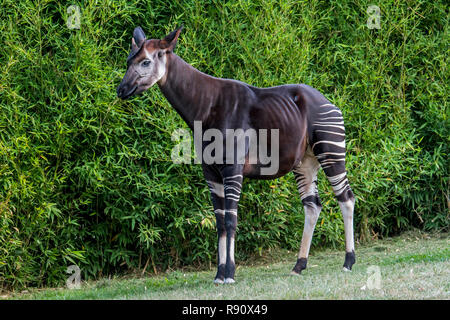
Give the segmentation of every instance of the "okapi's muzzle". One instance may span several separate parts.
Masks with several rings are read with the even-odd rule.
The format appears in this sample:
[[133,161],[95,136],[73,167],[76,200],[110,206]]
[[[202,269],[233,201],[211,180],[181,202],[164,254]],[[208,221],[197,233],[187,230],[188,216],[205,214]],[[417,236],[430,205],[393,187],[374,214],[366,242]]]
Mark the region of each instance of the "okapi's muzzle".
[[136,91],[138,86],[136,85],[129,85],[131,84],[127,81],[128,82],[123,81],[125,80],[125,77],[117,88],[117,96],[122,99],[125,100],[132,96]]

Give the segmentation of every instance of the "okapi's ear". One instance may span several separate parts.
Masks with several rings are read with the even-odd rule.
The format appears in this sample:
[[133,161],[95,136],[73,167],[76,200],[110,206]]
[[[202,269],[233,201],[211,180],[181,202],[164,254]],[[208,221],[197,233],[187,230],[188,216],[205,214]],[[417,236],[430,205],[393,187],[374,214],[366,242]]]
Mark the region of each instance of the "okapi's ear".
[[146,39],[146,37],[141,27],[136,27],[134,30],[133,34],[132,43],[132,47],[133,49],[137,49],[141,47],[143,43]]
[[131,61],[133,57],[135,57],[142,47],[146,39],[145,35],[141,27],[137,27],[134,29],[133,36],[131,42],[131,50],[129,55],[127,59],[127,64]]
[[168,34],[161,42],[161,47],[165,49],[169,49],[166,51],[170,52],[173,51],[175,47],[179,36],[183,28],[183,24],[182,26]]

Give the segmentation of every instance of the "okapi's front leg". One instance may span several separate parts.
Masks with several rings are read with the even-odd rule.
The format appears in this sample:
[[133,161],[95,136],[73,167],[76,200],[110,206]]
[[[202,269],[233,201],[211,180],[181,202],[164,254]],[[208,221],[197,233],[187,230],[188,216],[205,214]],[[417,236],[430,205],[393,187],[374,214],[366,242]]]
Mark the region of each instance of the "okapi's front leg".
[[203,167],[204,175],[211,193],[211,197],[214,209],[216,220],[216,225],[218,237],[217,256],[217,273],[213,283],[220,284],[224,283],[225,277],[225,270],[227,255],[227,237],[225,225],[225,197],[223,179],[220,173],[213,167],[205,165]]
[[225,271],[225,283],[234,283],[235,267],[235,260],[234,256],[235,246],[235,236],[237,224],[237,216],[238,202],[239,202],[243,179],[242,170],[242,166],[234,166],[230,167],[226,167],[222,172],[224,184],[225,202],[225,220],[227,252]]

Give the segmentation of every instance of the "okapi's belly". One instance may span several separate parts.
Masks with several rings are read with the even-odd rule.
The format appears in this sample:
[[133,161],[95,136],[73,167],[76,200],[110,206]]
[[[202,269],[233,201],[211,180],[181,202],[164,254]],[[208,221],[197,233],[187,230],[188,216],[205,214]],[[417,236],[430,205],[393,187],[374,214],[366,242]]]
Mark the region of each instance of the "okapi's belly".
[[[298,165],[303,158],[305,154],[307,146],[307,142],[306,135],[299,131],[296,143],[292,143],[292,138],[287,142],[280,138],[278,146],[277,145],[279,152],[276,160],[276,155],[270,154],[269,158],[271,162],[267,163],[267,159],[258,159],[252,158],[252,155],[248,154],[245,159],[243,174],[246,177],[254,179],[261,179],[265,180],[274,179],[283,176],[292,171],[294,167]],[[267,146],[269,151],[271,146]],[[273,171],[268,169],[272,167]],[[266,164],[262,164],[263,160]]]
[[[252,154],[247,155],[244,167],[244,176],[256,179],[272,179],[280,177],[291,171],[302,159],[305,153],[307,146],[307,126],[306,113],[301,106],[297,105],[289,94],[271,94],[263,96],[251,109],[249,113],[251,125],[259,132],[258,141],[258,149],[263,148],[262,157],[259,151],[256,162]],[[266,139],[261,139],[261,129],[268,132]],[[264,170],[272,166],[277,166],[276,170]],[[270,159],[270,163],[263,157],[267,154]]]

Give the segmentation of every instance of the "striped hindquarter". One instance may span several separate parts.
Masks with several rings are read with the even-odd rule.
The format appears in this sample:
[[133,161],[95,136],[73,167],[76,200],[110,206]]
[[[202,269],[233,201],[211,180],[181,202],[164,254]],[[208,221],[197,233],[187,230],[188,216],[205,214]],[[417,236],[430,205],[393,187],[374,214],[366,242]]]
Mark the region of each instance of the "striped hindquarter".
[[317,174],[319,167],[323,169],[332,187],[339,204],[343,216],[346,242],[346,255],[344,265],[344,270],[350,270],[355,261],[353,231],[353,221],[354,199],[347,176],[345,165],[345,128],[341,111],[336,106],[327,103],[315,108],[313,120],[309,123],[311,135],[308,148],[304,158],[293,170],[305,212],[305,221],[301,245],[297,262],[292,272],[294,274],[299,274],[306,266],[313,233],[319,215],[322,208],[317,187]]
[[313,153],[317,158],[327,177],[332,187],[336,197],[340,202],[344,202],[353,197],[347,178],[345,166],[345,156],[346,152],[345,143],[345,131],[344,122],[341,111],[335,106],[331,104],[325,104],[320,106],[316,112],[315,121],[311,124],[313,133],[310,143]]

